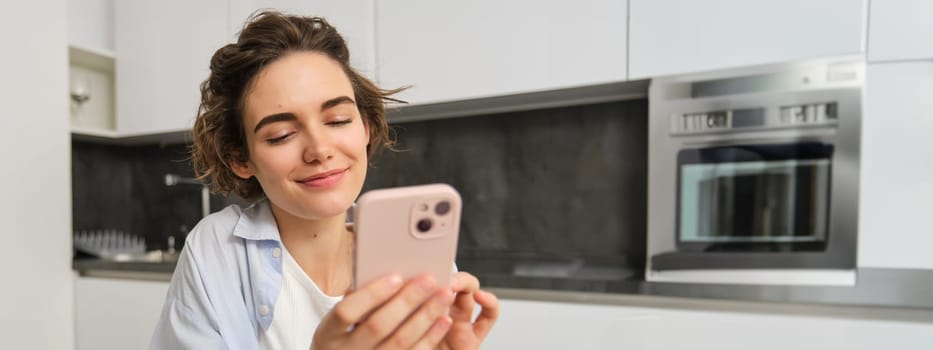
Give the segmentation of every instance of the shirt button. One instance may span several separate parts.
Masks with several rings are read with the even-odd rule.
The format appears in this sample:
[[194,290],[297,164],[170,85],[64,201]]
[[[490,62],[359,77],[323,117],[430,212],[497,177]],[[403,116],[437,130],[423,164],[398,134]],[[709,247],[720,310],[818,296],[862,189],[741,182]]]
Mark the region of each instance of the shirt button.
[[258,310],[260,314],[260,315],[264,316],[268,315],[269,311],[269,309],[267,305],[260,305]]
[[272,255],[276,258],[277,258],[281,257],[282,253],[282,249],[280,248],[273,248],[272,251]]

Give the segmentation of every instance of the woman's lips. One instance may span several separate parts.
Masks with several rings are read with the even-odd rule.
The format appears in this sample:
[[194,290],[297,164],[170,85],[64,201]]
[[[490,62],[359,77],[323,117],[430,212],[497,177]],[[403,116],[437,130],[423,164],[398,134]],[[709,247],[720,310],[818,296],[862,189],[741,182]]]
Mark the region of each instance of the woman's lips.
[[336,185],[343,177],[346,173],[347,169],[341,169],[327,172],[310,177],[300,181],[299,182],[305,185],[313,188],[320,189],[332,187]]

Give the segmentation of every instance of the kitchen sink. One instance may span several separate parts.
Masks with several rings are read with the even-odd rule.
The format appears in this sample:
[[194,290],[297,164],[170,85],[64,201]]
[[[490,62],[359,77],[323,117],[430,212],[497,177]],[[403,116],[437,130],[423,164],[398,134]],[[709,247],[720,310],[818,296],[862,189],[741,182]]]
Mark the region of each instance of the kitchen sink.
[[103,257],[101,259],[117,262],[148,263],[173,263],[177,262],[179,253],[175,252],[170,252],[159,250],[155,250],[142,253],[133,253],[135,254],[121,253]]

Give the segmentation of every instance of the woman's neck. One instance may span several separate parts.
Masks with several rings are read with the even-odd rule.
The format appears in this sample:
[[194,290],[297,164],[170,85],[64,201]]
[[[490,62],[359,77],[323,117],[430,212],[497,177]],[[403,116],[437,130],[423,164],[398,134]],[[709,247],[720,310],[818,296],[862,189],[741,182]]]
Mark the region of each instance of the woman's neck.
[[284,246],[306,274],[311,278],[320,289],[329,295],[342,295],[349,286],[350,280],[350,264],[352,244],[352,234],[347,231],[345,222],[346,218],[344,214],[329,218],[310,220],[297,217],[274,205],[270,205]]

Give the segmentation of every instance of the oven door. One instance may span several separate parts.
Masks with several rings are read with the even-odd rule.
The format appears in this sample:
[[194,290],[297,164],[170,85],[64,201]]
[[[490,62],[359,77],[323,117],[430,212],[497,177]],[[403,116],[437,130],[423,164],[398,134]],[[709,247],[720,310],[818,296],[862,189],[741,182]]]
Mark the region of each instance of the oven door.
[[678,155],[678,172],[676,246],[680,252],[818,252],[826,250],[828,241],[830,206],[831,173],[834,148],[832,144],[817,142],[798,142],[785,144],[733,145],[681,150]]

